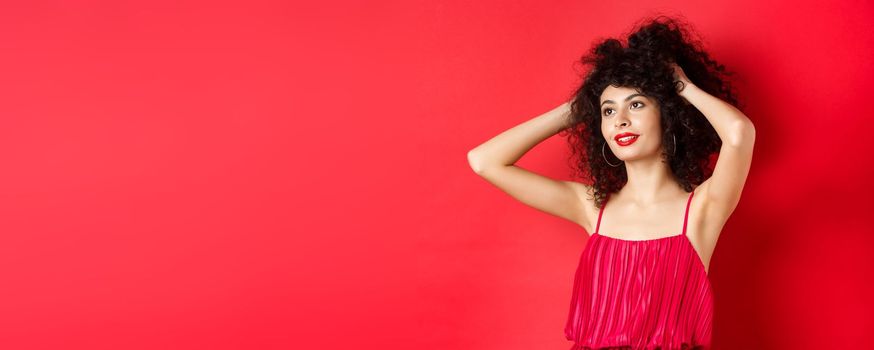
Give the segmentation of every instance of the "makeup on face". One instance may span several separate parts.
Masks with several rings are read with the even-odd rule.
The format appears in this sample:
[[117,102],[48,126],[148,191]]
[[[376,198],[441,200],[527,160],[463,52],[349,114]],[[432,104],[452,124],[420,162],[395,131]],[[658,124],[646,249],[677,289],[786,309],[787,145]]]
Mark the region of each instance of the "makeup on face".
[[[648,109],[652,104],[648,96],[633,88],[611,86],[607,92],[612,94],[605,99],[601,104],[601,117],[605,122],[610,123],[610,120],[620,112],[617,109],[621,108],[621,112],[628,108],[628,113],[633,113],[640,112],[644,113],[655,112]],[[615,125],[610,125],[604,132],[606,138],[612,138],[616,145],[621,148],[636,145],[641,136],[637,128],[646,127],[646,122],[641,125],[636,124],[633,127],[629,124],[622,128]],[[616,93],[629,93],[624,97]],[[616,106],[620,104],[616,101],[620,101],[622,105]]]
[[628,146],[632,144],[638,139],[640,135],[628,132],[624,132],[615,136],[614,138],[619,146]]

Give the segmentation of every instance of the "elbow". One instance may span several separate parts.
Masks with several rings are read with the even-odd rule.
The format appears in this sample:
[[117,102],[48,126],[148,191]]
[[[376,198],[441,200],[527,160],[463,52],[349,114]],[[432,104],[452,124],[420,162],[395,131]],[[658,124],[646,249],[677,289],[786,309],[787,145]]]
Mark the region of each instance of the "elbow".
[[467,157],[468,163],[471,168],[475,173],[480,174],[482,171],[482,167],[481,162],[477,154],[474,149],[467,152]]
[[731,134],[728,138],[728,144],[734,147],[741,147],[748,146],[753,144],[755,140],[755,128],[753,124],[748,120],[744,120],[746,121],[741,122],[738,126],[734,128]]
[[480,151],[473,149],[467,153],[468,164],[475,173],[482,176],[486,172],[491,172],[492,169],[500,168],[507,165],[505,165],[499,161],[495,161],[495,157],[492,157]]

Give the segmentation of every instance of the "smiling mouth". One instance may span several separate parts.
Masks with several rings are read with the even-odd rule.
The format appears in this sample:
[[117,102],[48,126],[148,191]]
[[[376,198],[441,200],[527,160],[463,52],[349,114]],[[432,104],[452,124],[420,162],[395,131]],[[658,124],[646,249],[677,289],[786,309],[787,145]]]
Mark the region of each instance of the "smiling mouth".
[[627,136],[622,138],[616,139],[617,143],[621,146],[626,146],[631,144],[636,141],[639,137],[639,135],[630,135],[632,136]]

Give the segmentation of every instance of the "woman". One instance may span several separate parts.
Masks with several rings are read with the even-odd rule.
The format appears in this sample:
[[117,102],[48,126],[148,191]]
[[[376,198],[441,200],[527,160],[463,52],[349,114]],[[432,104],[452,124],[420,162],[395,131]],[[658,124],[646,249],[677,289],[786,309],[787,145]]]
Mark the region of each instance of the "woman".
[[[723,75],[730,74],[689,39],[689,32],[676,20],[660,15],[629,35],[625,48],[617,39],[607,39],[596,45],[581,61],[593,66],[574,95],[572,101],[501,133],[467,153],[470,165],[478,175],[526,205],[577,223],[590,234],[577,269],[565,334],[575,349],[710,349],[713,312],[713,295],[708,276],[709,263],[722,228],[737,205],[750,168],[755,135],[753,123],[736,107],[738,103]],[[514,163],[538,143],[559,132],[569,136],[577,169],[590,183],[555,180],[518,167]],[[710,157],[719,153],[715,165],[710,168]]]

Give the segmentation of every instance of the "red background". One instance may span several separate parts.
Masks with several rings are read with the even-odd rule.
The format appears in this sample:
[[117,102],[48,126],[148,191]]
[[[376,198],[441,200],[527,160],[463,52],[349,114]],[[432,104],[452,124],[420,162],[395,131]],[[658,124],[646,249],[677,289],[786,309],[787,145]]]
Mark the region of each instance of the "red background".
[[[466,152],[492,136],[563,103],[577,82],[572,63],[597,39],[624,34],[632,22],[656,10],[685,16],[701,33],[714,57],[738,73],[735,83],[758,130],[755,157],[741,203],[725,227],[710,266],[716,297],[714,349],[817,349],[872,344],[872,230],[871,103],[871,1],[809,2],[725,1],[696,5],[679,2],[361,1],[352,2],[8,1],[0,9],[0,187],[0,348],[15,349],[569,349],[563,334],[574,271],[587,236],[579,226],[524,206],[475,175],[467,164]],[[522,158],[517,165],[557,178],[568,178],[566,140],[554,136]]]

